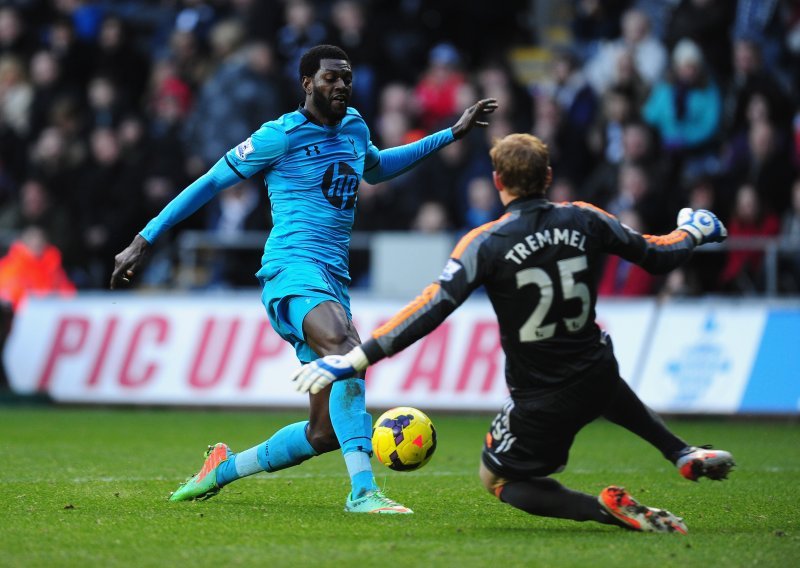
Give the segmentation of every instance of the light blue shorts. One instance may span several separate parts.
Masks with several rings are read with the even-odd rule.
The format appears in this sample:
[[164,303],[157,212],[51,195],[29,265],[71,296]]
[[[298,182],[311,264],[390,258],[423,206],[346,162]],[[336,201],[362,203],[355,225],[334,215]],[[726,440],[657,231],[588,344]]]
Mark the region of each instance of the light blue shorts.
[[347,285],[332,274],[323,263],[312,261],[285,263],[279,266],[268,265],[262,268],[257,275],[262,285],[261,299],[273,328],[282,338],[294,346],[298,359],[304,363],[312,361],[319,357],[305,341],[303,330],[303,322],[307,314],[320,303],[327,301],[338,302],[351,320],[350,301]]

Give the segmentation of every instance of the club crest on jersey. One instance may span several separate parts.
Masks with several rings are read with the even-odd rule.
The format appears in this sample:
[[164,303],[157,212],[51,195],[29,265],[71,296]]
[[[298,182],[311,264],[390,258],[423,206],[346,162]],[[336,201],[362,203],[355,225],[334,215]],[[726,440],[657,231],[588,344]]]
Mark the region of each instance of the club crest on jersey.
[[236,147],[235,152],[239,159],[245,161],[248,155],[254,151],[254,147],[251,138],[247,138],[246,140],[241,143]]
[[462,268],[462,265],[452,259],[449,259],[442,272],[438,280],[447,281],[451,281],[456,273]]

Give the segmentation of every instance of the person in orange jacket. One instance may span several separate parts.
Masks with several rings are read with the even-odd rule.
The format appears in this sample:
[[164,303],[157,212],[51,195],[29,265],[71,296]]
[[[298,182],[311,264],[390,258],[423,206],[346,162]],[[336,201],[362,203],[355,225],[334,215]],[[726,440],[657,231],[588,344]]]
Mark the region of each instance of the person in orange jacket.
[[[62,265],[60,250],[48,242],[44,229],[34,226],[29,226],[23,230],[10,247],[6,255],[0,258],[0,354],[10,332],[14,313],[23,305],[26,298],[31,294],[41,295],[55,293],[70,295],[75,294],[75,287],[66,274]],[[8,380],[2,364],[0,364],[0,391],[8,390]]]
[[72,295],[75,291],[75,287],[65,272],[62,263],[61,253],[54,245],[50,244],[44,231],[40,227],[30,226],[22,231],[18,239],[14,241],[6,255],[0,259],[0,299],[10,303],[15,312],[29,294],[43,295],[53,293]]

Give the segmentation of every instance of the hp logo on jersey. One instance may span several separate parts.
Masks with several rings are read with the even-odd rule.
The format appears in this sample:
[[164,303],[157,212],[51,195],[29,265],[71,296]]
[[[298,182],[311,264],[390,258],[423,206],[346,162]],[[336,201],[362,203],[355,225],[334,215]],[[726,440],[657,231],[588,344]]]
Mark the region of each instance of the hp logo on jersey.
[[323,177],[321,190],[323,194],[329,203],[338,209],[350,209],[354,207],[356,201],[360,180],[359,176],[351,166],[344,161],[329,165]]

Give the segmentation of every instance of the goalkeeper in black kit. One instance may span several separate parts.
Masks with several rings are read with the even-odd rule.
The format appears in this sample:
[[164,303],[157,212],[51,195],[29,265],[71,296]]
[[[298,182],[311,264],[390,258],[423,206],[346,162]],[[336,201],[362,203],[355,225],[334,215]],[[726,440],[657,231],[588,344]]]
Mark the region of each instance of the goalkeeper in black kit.
[[607,253],[615,254],[654,273],[665,273],[687,261],[696,245],[724,240],[728,232],[714,214],[708,211],[684,209],[678,215],[678,228],[664,236],[639,235],[599,208],[583,202],[554,204],[544,196],[552,177],[547,148],[536,136],[515,133],[498,140],[491,150],[494,182],[507,212],[498,219],[475,229],[460,239],[440,277],[361,345],[342,356],[330,355],[301,367],[293,376],[298,390],[316,392],[334,381],[354,376],[371,364],[399,352],[432,331],[478,287],[484,286],[498,319],[502,345],[506,356],[506,380],[511,396],[492,423],[482,453],[480,477],[484,487],[502,501],[534,515],[604,523],[640,531],[687,533],[683,519],[665,510],[640,505],[623,487],[607,486],[597,497],[568,489],[548,475],[564,470],[575,435],[587,424],[602,416],[650,442],[689,480],[725,478],[735,463],[729,451],[691,446],[671,432],[661,419],[639,399],[620,376],[610,337],[595,322],[596,276]]

